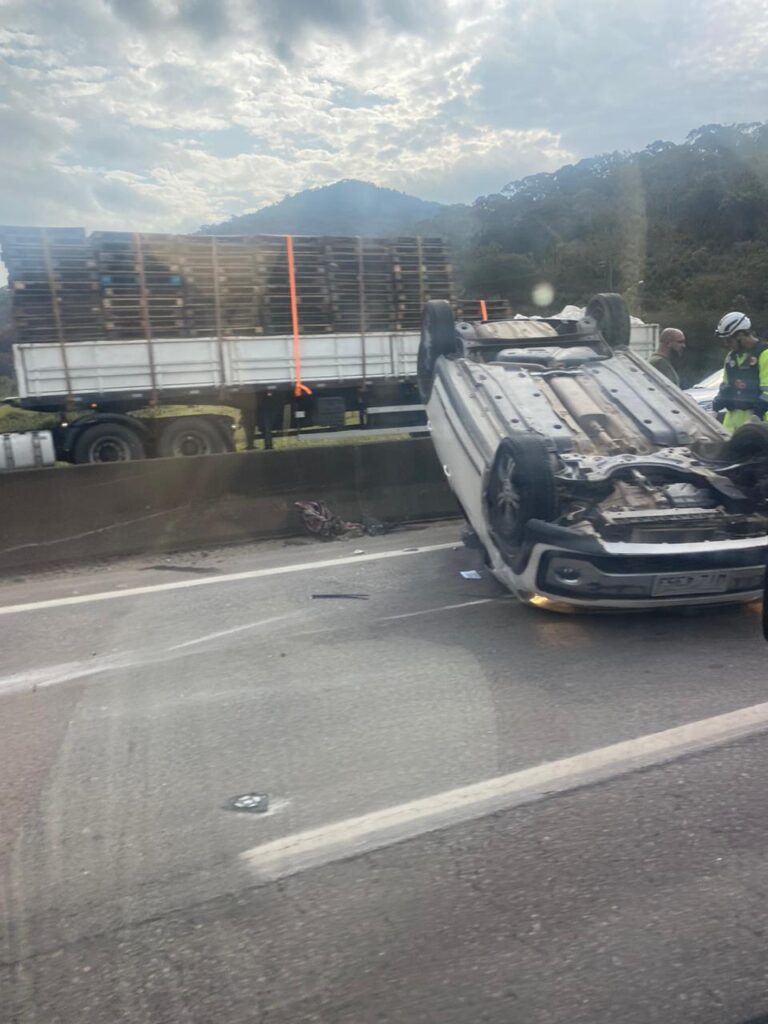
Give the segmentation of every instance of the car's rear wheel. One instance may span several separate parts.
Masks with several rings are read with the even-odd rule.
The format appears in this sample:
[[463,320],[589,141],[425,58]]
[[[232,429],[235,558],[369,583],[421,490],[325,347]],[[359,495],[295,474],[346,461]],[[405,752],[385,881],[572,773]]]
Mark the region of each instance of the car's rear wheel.
[[426,303],[423,314],[420,341],[417,358],[417,376],[420,394],[424,402],[428,402],[432,389],[437,359],[441,356],[452,356],[457,354],[458,348],[454,316],[450,303],[445,300],[432,300]]
[[495,542],[503,554],[512,554],[520,547],[526,523],[533,518],[551,522],[558,515],[558,496],[556,482],[547,447],[539,437],[531,435],[505,437],[498,446],[491,469],[486,494],[488,522]]
[[768,423],[762,422],[754,423],[747,423],[737,429],[726,443],[725,447],[724,458],[728,460],[737,460],[768,457]]
[[605,340],[612,348],[630,346],[631,322],[628,309],[621,295],[617,293],[599,293],[592,298],[586,308],[585,315],[595,321],[600,332]]

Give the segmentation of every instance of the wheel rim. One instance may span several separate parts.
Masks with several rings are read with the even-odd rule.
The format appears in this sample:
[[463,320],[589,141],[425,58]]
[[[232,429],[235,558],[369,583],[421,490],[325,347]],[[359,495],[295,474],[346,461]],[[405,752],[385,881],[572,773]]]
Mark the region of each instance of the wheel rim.
[[516,466],[513,456],[507,455],[499,463],[497,471],[497,491],[495,497],[495,504],[499,525],[506,536],[511,536],[519,519],[520,501],[520,494],[514,482]]
[[588,309],[588,314],[597,324],[598,328],[602,330],[605,320],[605,310],[602,305],[596,303]]
[[109,462],[130,461],[133,456],[129,445],[124,439],[116,436],[106,436],[100,438],[91,445],[88,453],[90,462]]
[[174,443],[174,455],[187,457],[201,455],[210,453],[210,447],[206,439],[195,433],[189,433],[180,436]]

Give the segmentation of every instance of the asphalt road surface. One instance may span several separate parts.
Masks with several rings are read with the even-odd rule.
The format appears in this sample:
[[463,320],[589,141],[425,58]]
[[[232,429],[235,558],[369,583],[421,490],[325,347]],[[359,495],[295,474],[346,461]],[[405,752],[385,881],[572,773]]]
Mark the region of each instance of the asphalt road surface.
[[[561,616],[522,606],[507,596],[457,542],[456,523],[328,545],[293,542],[140,559],[7,581],[0,588],[0,1020],[14,1024],[303,1024],[540,1024],[663,1024],[760,1021],[768,1011],[768,655],[755,607],[632,616]],[[266,794],[266,813],[232,809],[233,797]]]

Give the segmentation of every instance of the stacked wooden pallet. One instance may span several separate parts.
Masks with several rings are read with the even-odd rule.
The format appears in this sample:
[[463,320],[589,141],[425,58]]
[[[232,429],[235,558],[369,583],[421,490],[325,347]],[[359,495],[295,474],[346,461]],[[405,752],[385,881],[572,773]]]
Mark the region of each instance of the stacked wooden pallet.
[[[88,239],[80,229],[0,229],[3,259],[8,263],[15,295],[14,310],[21,341],[75,340],[276,334],[292,333],[291,283],[287,239],[281,235],[233,236],[174,235],[95,232]],[[440,238],[368,238],[292,236],[293,276],[300,333],[304,334],[418,330],[424,303],[430,298],[452,299],[451,266]]]
[[393,254],[399,313],[398,330],[413,330],[419,328],[424,303],[431,299],[452,300],[452,276],[447,250],[441,238],[397,238],[393,244]]
[[258,268],[255,261],[253,248],[245,237],[233,236],[179,236],[180,242],[182,271],[185,287],[185,319],[187,335],[195,336],[255,335],[263,333],[263,324],[258,283]]
[[2,255],[9,272],[9,285],[13,293],[13,313],[19,339],[27,342],[92,340],[103,336],[98,278],[94,259],[84,231],[80,229],[18,228],[2,229]]
[[325,240],[325,262],[327,266],[332,329],[339,333],[365,331],[396,331],[399,317],[394,277],[391,244],[385,240],[369,238],[329,237]]
[[[308,335],[333,331],[333,316],[323,238],[312,236],[294,236],[292,240],[298,319],[301,332]],[[271,334],[292,333],[291,299],[288,266],[288,252],[285,236],[251,236],[249,240],[256,253],[259,270],[258,285],[260,289],[265,332]]]
[[[514,315],[508,299],[485,299],[484,301],[487,320],[491,321],[511,319]],[[475,321],[483,319],[480,299],[459,299],[456,306],[456,314],[458,319],[464,319],[470,321]]]
[[184,284],[180,269],[178,236],[158,234],[134,234],[122,232],[95,232],[90,239],[98,271],[105,337],[117,339],[144,337],[179,337],[185,335],[184,302]]

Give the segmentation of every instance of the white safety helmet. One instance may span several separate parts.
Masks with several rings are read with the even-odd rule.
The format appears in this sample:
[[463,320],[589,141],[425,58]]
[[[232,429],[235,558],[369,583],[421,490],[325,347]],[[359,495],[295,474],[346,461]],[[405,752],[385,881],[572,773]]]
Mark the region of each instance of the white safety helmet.
[[719,338],[724,339],[730,338],[738,331],[751,331],[751,321],[745,314],[737,311],[733,311],[728,313],[721,319],[716,328],[715,333]]

